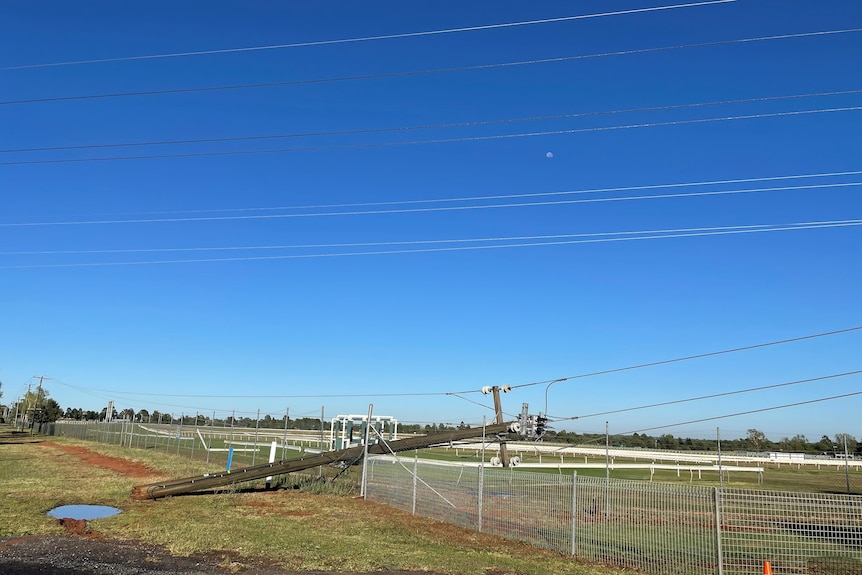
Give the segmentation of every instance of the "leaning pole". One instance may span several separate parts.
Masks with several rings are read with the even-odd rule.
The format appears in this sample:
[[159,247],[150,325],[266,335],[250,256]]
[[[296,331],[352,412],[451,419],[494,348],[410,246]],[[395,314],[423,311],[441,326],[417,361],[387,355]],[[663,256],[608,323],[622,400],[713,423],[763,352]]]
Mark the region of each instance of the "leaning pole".
[[[360,445],[351,448],[325,452],[297,459],[285,460],[254,466],[162,482],[136,486],[132,488],[131,498],[136,500],[155,499],[175,495],[198,492],[277,475],[281,475],[321,466],[339,463],[347,465],[358,463],[363,457],[365,447]],[[495,435],[519,432],[521,426],[516,422],[491,424],[482,428],[472,428],[440,432],[430,435],[417,436],[368,446],[368,454],[387,454],[426,448],[441,444],[488,435]]]

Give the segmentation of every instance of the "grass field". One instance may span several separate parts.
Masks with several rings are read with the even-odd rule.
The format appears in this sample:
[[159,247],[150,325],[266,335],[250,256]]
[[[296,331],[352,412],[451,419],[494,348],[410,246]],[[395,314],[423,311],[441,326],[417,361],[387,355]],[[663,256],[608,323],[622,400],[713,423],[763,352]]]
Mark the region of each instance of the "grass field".
[[0,432],[0,537],[59,534],[64,530],[45,513],[54,507],[69,504],[96,504],[116,506],[124,512],[114,517],[92,521],[90,526],[106,539],[133,540],[162,545],[175,554],[223,553],[225,565],[236,569],[249,562],[268,560],[290,569],[336,571],[414,570],[458,574],[538,574],[607,575],[621,572],[610,568],[579,564],[569,558],[521,544],[418,517],[349,496],[284,489],[264,492],[259,484],[215,494],[177,497],[154,501],[132,501],[129,497],[133,485],[155,481],[160,478],[189,476],[219,469],[221,464],[209,464],[157,449],[132,449],[65,438],[49,438],[57,443],[85,447],[104,455],[132,460],[153,470],[150,477],[132,477],[84,462],[78,457],[40,443],[18,443],[20,438],[9,438],[8,430]]
[[[795,467],[785,463],[779,466],[772,464],[765,464],[762,481],[757,473],[726,471],[723,483],[724,487],[819,493],[846,493],[847,477],[843,468]],[[692,484],[707,486],[718,486],[720,482],[717,471],[703,470],[700,474],[682,470],[679,474],[674,470],[657,470],[651,477],[649,469],[611,469],[610,478]],[[476,456],[474,450],[460,450],[437,448],[422,451],[420,457],[424,459],[458,462],[481,462],[481,456]],[[597,468],[577,468],[578,475],[592,477],[605,477],[604,458],[588,458]],[[858,468],[849,471],[851,494],[862,494],[862,470]],[[520,457],[524,463],[540,463],[539,457],[525,454]],[[644,463],[644,459],[636,460],[616,458],[614,463]],[[556,469],[530,469],[528,471],[557,474],[561,472]],[[488,451],[485,455],[486,462],[496,453]],[[553,462],[555,458],[544,456],[543,462]],[[563,469],[562,473],[571,474],[572,470]]]

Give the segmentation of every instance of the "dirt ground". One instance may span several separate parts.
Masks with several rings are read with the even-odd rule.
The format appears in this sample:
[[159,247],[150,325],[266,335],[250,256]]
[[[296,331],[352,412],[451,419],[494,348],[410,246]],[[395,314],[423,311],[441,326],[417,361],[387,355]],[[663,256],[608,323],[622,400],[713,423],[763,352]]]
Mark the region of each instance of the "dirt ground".
[[86,463],[108,469],[130,477],[151,477],[160,473],[144,465],[128,460],[106,456],[91,451],[83,447],[61,444],[50,441],[41,441],[40,445],[62,451],[62,452],[76,456]]
[[[242,567],[238,568],[222,553],[205,556],[175,557],[160,548],[145,545],[101,540],[97,538],[70,534],[66,536],[12,538],[0,539],[0,573],[7,575],[161,575],[167,574],[184,575],[204,575],[240,573],[260,575],[299,575],[301,572],[289,571],[270,565],[250,565],[245,558]],[[405,572],[389,571],[385,575],[416,575]],[[306,572],[301,575],[322,575],[318,572]]]
[[[204,575],[240,573],[260,575],[321,575],[321,572],[304,572],[288,571],[273,565],[251,563],[245,558],[239,564],[224,552],[188,557],[175,557],[161,547],[143,544],[105,540],[99,533],[89,529],[86,520],[57,519],[67,532],[65,536],[34,536],[11,538],[0,538],[0,575],[141,575],[171,574],[182,575]],[[88,464],[100,466],[131,477],[152,477],[158,473],[142,464],[118,458],[107,457],[90,451],[85,448],[44,441],[39,444],[77,456]],[[389,571],[385,575],[411,575],[402,571]],[[422,575],[435,575],[424,571]]]

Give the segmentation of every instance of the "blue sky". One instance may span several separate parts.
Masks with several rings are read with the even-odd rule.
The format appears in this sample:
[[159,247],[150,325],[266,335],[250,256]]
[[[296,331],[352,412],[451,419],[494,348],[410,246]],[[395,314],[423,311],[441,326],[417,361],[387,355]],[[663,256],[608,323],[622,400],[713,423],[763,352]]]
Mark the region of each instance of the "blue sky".
[[[289,406],[292,417],[363,413],[369,408],[406,422],[481,423],[492,401],[475,391],[486,385],[516,385],[503,401],[507,413],[545,410],[546,386],[525,384],[862,325],[860,239],[862,214],[861,91],[862,5],[854,1],[743,0],[693,6],[647,1],[374,3],[96,2],[76,4],[16,0],[0,7],[0,378],[7,403],[40,374],[60,406],[99,409],[111,398],[119,408],[283,414]],[[555,384],[547,389],[548,413],[563,418],[861,370],[862,330],[801,342]],[[862,391],[859,374],[753,393],[557,423],[557,428],[621,433]],[[656,434],[741,436],[753,426],[771,437],[849,433],[858,437],[862,395],[652,431]],[[293,85],[25,103],[21,100],[286,82]],[[821,228],[705,236],[705,228],[798,224],[829,221]],[[367,38],[612,13],[589,18],[373,40]],[[267,49],[139,59],[124,58],[339,40],[367,40]],[[279,138],[36,151],[13,150],[260,137]],[[551,59],[568,60],[433,73],[416,72]]]

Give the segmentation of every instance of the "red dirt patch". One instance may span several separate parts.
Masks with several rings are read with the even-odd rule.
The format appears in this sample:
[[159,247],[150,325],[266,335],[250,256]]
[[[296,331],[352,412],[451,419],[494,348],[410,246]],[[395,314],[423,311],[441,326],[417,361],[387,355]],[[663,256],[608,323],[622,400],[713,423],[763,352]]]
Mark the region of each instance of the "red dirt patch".
[[39,444],[59,450],[65,453],[79,457],[84,462],[111,470],[121,474],[133,477],[150,477],[162,474],[142,464],[128,460],[102,455],[91,451],[83,447],[59,444],[51,441],[46,441]]
[[57,524],[63,527],[66,532],[75,535],[85,535],[89,533],[89,531],[86,520],[82,520],[67,518],[57,519]]

